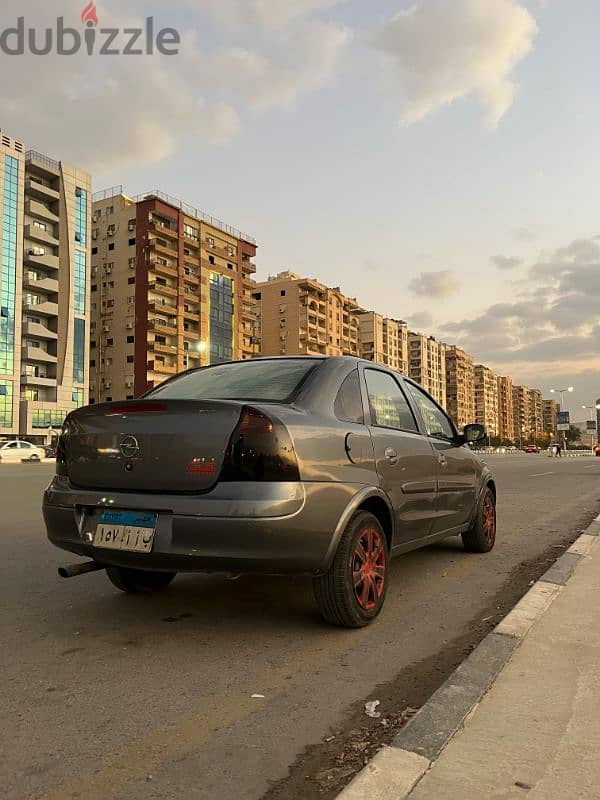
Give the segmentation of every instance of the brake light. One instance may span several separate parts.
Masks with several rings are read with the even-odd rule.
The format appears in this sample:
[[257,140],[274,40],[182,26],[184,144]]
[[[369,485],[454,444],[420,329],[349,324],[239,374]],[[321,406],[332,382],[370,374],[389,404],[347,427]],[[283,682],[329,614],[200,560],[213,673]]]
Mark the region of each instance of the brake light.
[[297,460],[289,433],[283,424],[273,420],[261,412],[250,407],[244,407],[240,420],[231,437],[226,453],[220,480],[225,481],[296,481],[300,480]]
[[106,412],[106,416],[111,416],[129,414],[143,414],[147,413],[154,414],[164,413],[167,411],[167,407],[164,403],[146,402],[139,402],[137,403],[131,402],[128,403],[113,405],[108,408]]

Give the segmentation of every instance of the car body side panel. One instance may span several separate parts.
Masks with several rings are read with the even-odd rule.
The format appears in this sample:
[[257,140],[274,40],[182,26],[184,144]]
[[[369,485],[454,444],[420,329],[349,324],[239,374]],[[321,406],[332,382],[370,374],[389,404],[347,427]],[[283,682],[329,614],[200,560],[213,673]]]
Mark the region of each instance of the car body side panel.
[[436,502],[435,517],[432,530],[433,533],[459,528],[469,521],[482,485],[483,463],[465,446],[458,446],[435,439],[429,439],[438,457],[438,493]]

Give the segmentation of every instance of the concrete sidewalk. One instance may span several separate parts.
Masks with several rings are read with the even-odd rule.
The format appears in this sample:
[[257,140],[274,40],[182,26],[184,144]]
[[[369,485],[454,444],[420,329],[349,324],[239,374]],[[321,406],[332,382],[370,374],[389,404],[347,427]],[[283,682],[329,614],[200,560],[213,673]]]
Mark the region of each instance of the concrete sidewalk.
[[487,798],[542,800],[596,800],[600,795],[600,543],[596,536],[589,541],[589,549],[571,577],[516,650],[492,687],[409,796],[413,800],[481,800]]
[[600,516],[563,556],[539,580],[509,614],[448,679],[388,747],[381,750],[341,795],[342,800],[495,800],[599,800],[600,791]]

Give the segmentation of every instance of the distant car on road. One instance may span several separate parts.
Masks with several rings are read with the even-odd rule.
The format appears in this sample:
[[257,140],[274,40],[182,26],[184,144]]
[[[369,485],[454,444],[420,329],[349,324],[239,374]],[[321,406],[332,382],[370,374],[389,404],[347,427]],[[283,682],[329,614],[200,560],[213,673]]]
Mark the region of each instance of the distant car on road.
[[466,551],[490,552],[496,539],[496,486],[489,468],[465,445],[485,438],[483,426],[473,424],[460,433],[440,406],[419,385],[386,368],[351,357],[287,357],[227,363],[181,373],[134,401],[105,403],[81,408],[68,415],[58,444],[56,476],[44,495],[44,515],[49,539],[58,547],[93,559],[95,563],[62,569],[65,576],[105,566],[111,582],[124,592],[147,593],[165,588],[179,571],[288,574],[312,575],[316,602],[328,623],[349,627],[365,626],[380,613],[390,578],[389,559],[452,535],[461,535]]
[[12,463],[24,461],[39,461],[45,457],[45,453],[43,449],[23,440],[11,440],[0,443],[0,463]]
[[596,457],[600,457],[600,445],[599,445],[594,448],[594,453]]
[[535,454],[539,454],[540,452],[540,448],[536,445],[532,444],[528,444],[523,447],[523,451],[524,453]]

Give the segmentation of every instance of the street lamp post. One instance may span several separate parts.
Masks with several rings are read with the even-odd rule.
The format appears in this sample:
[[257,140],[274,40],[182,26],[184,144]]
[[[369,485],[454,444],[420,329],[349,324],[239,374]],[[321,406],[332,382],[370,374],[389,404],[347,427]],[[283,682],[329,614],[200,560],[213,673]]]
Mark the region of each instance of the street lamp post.
[[[600,403],[595,403],[592,405],[582,405],[582,409],[588,410],[590,413],[590,421],[596,421],[597,415],[597,411],[600,410]],[[591,446],[593,451],[594,444],[594,440],[596,439],[598,431],[594,432],[593,430],[590,430],[591,442]]]
[[[550,391],[552,393],[559,393],[561,398],[560,403],[562,411],[565,411],[565,394],[574,392],[574,388],[575,387],[571,386],[566,388],[551,388]],[[563,435],[563,445],[566,452],[567,446],[567,442],[566,431],[562,431]]]

